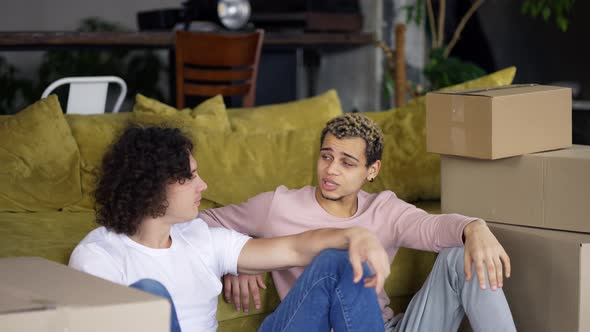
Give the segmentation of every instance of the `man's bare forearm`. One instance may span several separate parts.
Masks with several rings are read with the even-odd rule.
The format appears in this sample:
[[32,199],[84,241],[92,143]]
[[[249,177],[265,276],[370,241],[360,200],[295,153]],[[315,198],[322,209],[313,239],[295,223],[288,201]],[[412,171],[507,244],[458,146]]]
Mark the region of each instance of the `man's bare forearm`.
[[297,234],[293,240],[293,248],[297,255],[300,262],[300,266],[304,266],[308,264],[322,251],[328,249],[348,249],[353,232],[357,232],[361,229],[357,227],[352,228],[338,229],[321,229],[309,231],[303,233]]
[[305,266],[310,263],[317,254],[326,249],[346,249],[350,246],[351,237],[366,231],[357,227],[342,229],[320,229],[308,231],[294,235],[274,238],[258,239],[251,239],[244,247],[239,258],[238,265],[240,273],[257,273],[266,271],[291,268],[297,266]]

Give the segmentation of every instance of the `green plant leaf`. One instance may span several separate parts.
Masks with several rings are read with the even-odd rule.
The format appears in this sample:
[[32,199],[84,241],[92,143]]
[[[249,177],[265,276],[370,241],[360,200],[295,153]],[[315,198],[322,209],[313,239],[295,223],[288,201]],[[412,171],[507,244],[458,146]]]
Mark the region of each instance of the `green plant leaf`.
[[417,25],[421,25],[423,17],[425,4],[424,5],[424,0],[416,0],[416,20],[415,20]]
[[406,12],[406,23],[410,24],[413,20],[413,17],[415,6],[411,5],[405,5],[400,8],[401,10]]
[[520,10],[522,14],[535,18],[540,15],[546,23],[552,16],[555,16],[555,24],[563,32],[567,31],[569,24],[568,16],[576,0],[525,0],[522,4]]
[[394,81],[391,74],[388,70],[384,70],[383,75],[383,88],[384,96],[388,99],[386,100],[390,100],[393,98],[394,90]]
[[560,29],[563,32],[567,31],[568,27],[568,23],[567,19],[566,19],[562,17],[556,17],[556,23],[557,25]]
[[485,71],[475,64],[463,61],[457,58],[453,57],[444,58],[444,49],[440,48],[438,49],[433,49],[430,54],[429,63],[425,66],[424,73],[430,84],[430,89],[439,89],[448,86],[464,82],[473,79],[486,75]]
[[543,18],[546,22],[548,20],[551,14],[551,8],[547,7],[546,6],[543,10]]
[[521,14],[525,15],[529,13],[530,9],[530,1],[524,1],[521,6],[521,10],[520,8]]

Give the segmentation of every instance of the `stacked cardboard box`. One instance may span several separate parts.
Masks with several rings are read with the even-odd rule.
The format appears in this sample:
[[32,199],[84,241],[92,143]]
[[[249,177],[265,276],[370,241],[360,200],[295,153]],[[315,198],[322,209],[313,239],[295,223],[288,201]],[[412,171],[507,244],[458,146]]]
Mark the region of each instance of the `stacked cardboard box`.
[[441,153],[441,201],[443,213],[459,213],[487,220],[491,228],[511,257],[513,277],[505,282],[504,290],[513,313],[517,329],[521,331],[590,331],[590,233],[590,220],[587,208],[590,196],[590,146],[571,146],[571,91],[567,88],[537,85],[520,85],[490,89],[427,94],[427,151]]
[[590,233],[590,146],[575,145],[570,148],[496,160],[481,160],[451,156],[441,156],[441,197],[442,211],[453,212],[476,216],[488,221],[510,224]]
[[550,230],[545,229],[494,223],[488,223],[493,233],[498,237],[511,259],[512,275],[504,284],[503,288],[510,306],[518,331],[558,331],[562,332],[577,331],[590,331],[590,234]]
[[427,132],[427,151],[448,155],[454,155],[484,159],[496,159],[567,147],[572,144],[572,122],[571,118],[572,100],[570,88],[538,85],[514,85],[497,88],[449,92],[429,93],[426,98],[427,116],[426,122]]
[[35,332],[74,331],[86,332],[99,331],[133,331],[162,332],[170,330],[170,304],[166,299],[148,294],[138,290],[115,284],[50,261],[36,257],[0,258],[0,331],[7,332]]

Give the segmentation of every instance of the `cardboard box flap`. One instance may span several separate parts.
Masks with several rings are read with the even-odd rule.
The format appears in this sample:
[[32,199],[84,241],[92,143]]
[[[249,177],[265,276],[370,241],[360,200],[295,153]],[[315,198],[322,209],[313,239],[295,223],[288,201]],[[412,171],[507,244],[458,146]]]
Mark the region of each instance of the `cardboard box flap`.
[[542,157],[546,158],[575,159],[590,160],[590,147],[583,145],[575,145],[575,144],[570,147],[566,149],[562,149],[551,151],[546,152],[534,153],[533,155]]
[[579,313],[579,326],[581,330],[590,326],[590,315],[587,313],[590,313],[590,296],[588,296],[590,293],[590,275],[590,264],[587,264],[587,262],[590,257],[590,245],[586,244],[581,245],[580,268],[580,281],[581,281],[579,298],[580,304]]
[[513,274],[510,279],[505,280],[504,291],[515,321],[517,331],[551,332],[556,331],[590,331],[589,319],[590,281],[588,277],[590,270],[589,250],[590,234],[539,229],[535,228],[488,223],[490,228],[510,256]]
[[[2,267],[4,271],[0,272],[0,285],[3,285],[3,289],[12,289],[17,296],[32,299],[51,299],[58,306],[81,305],[95,307],[118,304],[137,303],[156,298],[155,296],[127,287],[122,287],[105,280],[73,269],[63,265],[48,261],[38,257],[20,257],[16,258],[2,258]],[[27,289],[28,294],[15,293],[19,290]],[[42,280],[37,276],[43,275]]]
[[478,89],[474,89],[468,90],[435,92],[435,93],[453,95],[473,96],[490,97],[501,97],[513,95],[519,95],[538,92],[565,89],[569,89],[564,87],[544,85],[532,84],[515,84],[511,85],[498,87]]
[[0,331],[5,332],[33,331],[40,332],[78,331],[94,332],[113,331],[129,331],[158,332],[170,330],[170,304],[166,299],[135,289],[107,281],[39,257],[10,257],[0,259]]
[[494,226],[492,227],[497,230],[508,230],[516,234],[520,234],[520,236],[535,237],[542,239],[554,241],[554,243],[567,243],[571,244],[574,243],[580,247],[590,245],[590,234],[570,231],[559,231],[527,226],[513,225],[502,224],[491,222],[493,223],[487,223]]
[[16,293],[14,289],[9,289],[0,285],[0,314],[20,312],[36,310],[43,310],[56,308],[54,304],[43,301],[37,301],[28,297],[29,296],[23,296],[17,291]]

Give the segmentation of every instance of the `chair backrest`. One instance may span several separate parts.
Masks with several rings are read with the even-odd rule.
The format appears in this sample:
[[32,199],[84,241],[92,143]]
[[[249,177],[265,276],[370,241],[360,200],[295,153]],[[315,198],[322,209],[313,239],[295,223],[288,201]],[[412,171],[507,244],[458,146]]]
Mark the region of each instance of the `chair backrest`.
[[243,107],[254,107],[255,101],[257,72],[264,34],[263,30],[259,29],[253,32],[218,32],[214,33],[208,32],[195,32],[177,31],[175,44],[176,56],[176,103],[178,108],[184,108],[186,103],[186,96],[208,97],[220,94],[224,96],[242,96]]
[[75,114],[100,114],[105,112],[105,108],[109,83],[113,83],[120,86],[119,95],[112,110],[113,113],[118,112],[127,93],[127,85],[121,78],[114,76],[86,76],[84,77],[68,77],[57,80],[47,87],[42,94],[42,98],[45,98],[58,87],[64,85],[69,84],[69,92],[66,113]]

